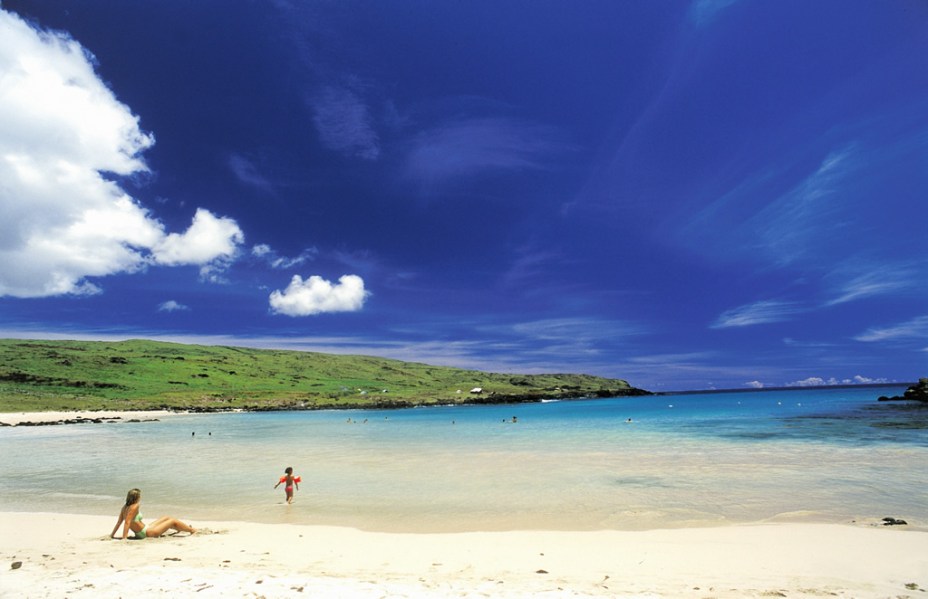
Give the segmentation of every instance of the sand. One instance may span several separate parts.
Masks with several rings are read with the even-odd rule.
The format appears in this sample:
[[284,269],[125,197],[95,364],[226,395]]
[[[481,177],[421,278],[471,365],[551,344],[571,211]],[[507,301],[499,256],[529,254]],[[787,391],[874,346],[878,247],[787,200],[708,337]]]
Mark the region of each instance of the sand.
[[26,423],[52,423],[81,420],[92,421],[96,419],[113,420],[117,422],[126,422],[130,420],[149,420],[166,418],[183,412],[178,412],[163,410],[147,410],[145,411],[58,411],[36,412],[10,412],[0,413],[0,424],[16,426]]
[[[111,516],[0,512],[0,597],[372,597],[503,597],[731,598],[764,597],[928,598],[928,531],[916,526],[882,527],[878,519],[842,524],[823,524],[786,522],[644,531],[526,531],[431,534],[374,533],[347,528],[237,522],[188,522],[202,532],[138,541],[109,539],[119,505]],[[121,421],[167,417],[174,412],[0,413],[0,421],[9,424],[82,418],[118,417]]]
[[120,596],[229,597],[668,597],[696,598],[773,597],[927,597],[928,590],[928,532],[879,526],[877,522],[849,524],[782,523],[668,530],[571,532],[518,531],[439,534],[374,533],[345,528],[235,522],[189,522],[202,532],[135,541],[112,540],[108,537],[117,517],[0,512],[0,597],[116,597]]

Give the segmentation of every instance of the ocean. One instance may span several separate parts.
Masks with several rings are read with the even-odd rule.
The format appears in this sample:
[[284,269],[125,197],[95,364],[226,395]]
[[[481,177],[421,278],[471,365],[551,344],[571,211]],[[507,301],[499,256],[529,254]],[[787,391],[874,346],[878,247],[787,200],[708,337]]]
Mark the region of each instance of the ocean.
[[[146,518],[170,515],[189,521],[218,520],[336,525],[375,531],[437,532],[529,529],[574,530],[667,528],[772,521],[846,522],[891,516],[928,526],[928,407],[875,400],[880,395],[902,394],[904,386],[685,394],[505,405],[438,407],[412,409],[199,414],[171,416],[155,422],[0,428],[0,510],[113,515],[114,520],[129,488],[141,487]],[[293,505],[285,504],[283,487],[272,488],[288,465],[303,479]]]

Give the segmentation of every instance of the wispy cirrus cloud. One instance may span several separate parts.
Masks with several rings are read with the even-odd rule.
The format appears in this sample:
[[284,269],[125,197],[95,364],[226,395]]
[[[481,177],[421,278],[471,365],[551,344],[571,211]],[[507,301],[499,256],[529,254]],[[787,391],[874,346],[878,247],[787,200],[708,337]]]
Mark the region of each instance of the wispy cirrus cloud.
[[313,119],[322,145],[347,157],[376,160],[380,157],[380,142],[368,106],[356,92],[345,87],[332,85],[325,88],[310,100],[313,113]]
[[873,342],[890,341],[902,339],[928,339],[928,315],[923,315],[899,324],[883,327],[874,327],[854,337],[855,340],[865,342]]
[[805,310],[798,303],[774,300],[765,300],[724,311],[710,327],[716,329],[749,326],[776,322],[787,321],[794,315]]
[[249,186],[266,193],[273,193],[274,189],[273,184],[264,175],[260,173],[257,167],[252,160],[239,153],[231,153],[226,164],[239,181]]
[[308,248],[303,250],[298,256],[292,257],[281,256],[277,251],[267,244],[256,244],[251,251],[251,255],[259,260],[266,262],[271,268],[278,269],[285,269],[294,267],[315,259],[319,253],[316,248]]
[[504,117],[477,117],[459,119],[441,124],[421,133],[413,140],[406,167],[407,173],[413,179],[427,183],[436,183],[489,172],[540,168],[555,154],[566,150],[571,146],[559,140],[557,133],[553,128]]
[[707,25],[713,21],[717,16],[721,12],[739,0],[697,0],[691,4],[689,12],[689,18],[699,27]]
[[750,220],[749,228],[759,241],[759,246],[777,264],[785,266],[807,255],[812,248],[840,229],[842,205],[836,202],[843,181],[856,167],[856,146],[851,144],[828,154],[814,172],[809,175],[792,189],[768,204]]
[[[879,267],[870,267],[867,271],[854,274],[836,286],[835,293],[838,294],[824,305],[832,306],[871,297],[893,293],[912,287],[917,275],[914,270],[906,266],[883,265]],[[843,269],[832,278],[838,278],[849,274],[846,269]]]
[[594,318],[576,317],[578,318],[558,318],[521,322],[511,325],[511,330],[519,335],[533,340],[578,343],[589,343],[602,340],[611,340],[645,334],[646,330],[642,325],[631,322]]
[[[847,203],[841,201],[850,181],[868,163],[859,144],[847,143],[834,148],[818,163],[802,164],[798,158],[788,157],[772,161],[759,170],[744,173],[725,190],[703,204],[695,203],[692,214],[686,214],[690,207],[683,208],[684,214],[681,218],[680,239],[693,251],[712,254],[717,259],[729,260],[734,257],[760,258],[778,267],[786,267],[811,263],[820,264],[823,258],[837,263],[840,259],[834,251],[847,237],[847,230],[859,216],[856,212],[849,212]],[[728,233],[722,237],[716,233],[722,228]]]
[[544,275],[552,265],[560,262],[563,258],[559,251],[552,250],[548,247],[537,247],[532,244],[526,244],[516,249],[509,268],[502,276],[503,283],[509,287],[523,286],[528,282]]

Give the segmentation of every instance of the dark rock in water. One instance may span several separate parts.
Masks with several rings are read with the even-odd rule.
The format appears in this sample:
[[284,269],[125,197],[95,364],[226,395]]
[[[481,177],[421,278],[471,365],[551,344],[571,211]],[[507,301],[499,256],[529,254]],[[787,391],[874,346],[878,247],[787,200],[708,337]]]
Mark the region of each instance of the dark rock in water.
[[884,526],[903,525],[907,525],[907,522],[904,520],[898,519],[891,517],[886,517],[882,519]]
[[920,378],[919,382],[909,387],[902,396],[894,396],[892,397],[882,396],[877,399],[880,401],[918,401],[924,403],[928,403],[928,378]]

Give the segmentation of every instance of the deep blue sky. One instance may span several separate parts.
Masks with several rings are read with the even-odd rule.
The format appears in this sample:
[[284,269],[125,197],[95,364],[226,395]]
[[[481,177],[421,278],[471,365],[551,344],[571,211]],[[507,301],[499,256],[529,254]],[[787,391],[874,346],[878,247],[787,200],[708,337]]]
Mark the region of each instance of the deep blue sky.
[[521,1],[417,2],[2,0],[0,11],[0,336],[111,339],[142,337],[189,342],[358,353],[505,372],[584,372],[620,378],[652,390],[911,380],[928,375],[928,6],[924,1]]

